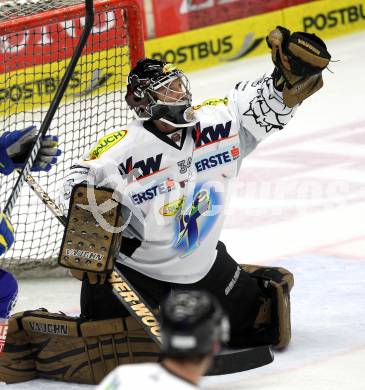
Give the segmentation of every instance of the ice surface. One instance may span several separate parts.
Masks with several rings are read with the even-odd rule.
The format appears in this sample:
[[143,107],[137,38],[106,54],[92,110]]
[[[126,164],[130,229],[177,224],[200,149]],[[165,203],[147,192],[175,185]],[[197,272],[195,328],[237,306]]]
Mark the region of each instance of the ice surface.
[[[239,179],[237,193],[232,203],[232,212],[227,218],[222,238],[234,258],[241,262],[279,265],[289,268],[295,275],[295,284],[292,294],[292,342],[286,352],[276,353],[274,362],[266,367],[239,374],[203,379],[202,387],[211,389],[258,390],[303,390],[364,389],[365,375],[365,237],[364,228],[365,206],[365,152],[364,71],[365,65],[364,32],[328,41],[328,47],[335,61],[330,67],[334,73],[324,72],[325,88],[304,103],[286,129],[268,139],[244,161]],[[208,97],[220,97],[238,81],[258,77],[273,68],[268,56],[228,64],[191,74],[191,79],[195,104]],[[76,313],[78,309],[79,282],[69,279],[36,281],[32,280],[20,281],[20,293],[16,310],[44,307]],[[8,386],[9,389],[79,389],[90,387],[37,380],[31,382]]]

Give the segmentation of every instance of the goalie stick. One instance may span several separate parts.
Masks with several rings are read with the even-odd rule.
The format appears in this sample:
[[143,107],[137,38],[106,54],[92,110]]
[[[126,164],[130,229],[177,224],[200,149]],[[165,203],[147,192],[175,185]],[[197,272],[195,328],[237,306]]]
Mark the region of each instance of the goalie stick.
[[[118,269],[115,266],[107,281],[111,286],[114,294],[129,312],[141,325],[152,339],[159,345],[161,344],[159,333],[159,325],[157,320],[152,311],[141,296],[136,290]],[[225,349],[218,353],[214,358],[213,365],[206,375],[221,375],[244,371],[260,367],[268,364],[272,362],[274,358],[270,346],[267,345],[263,346],[248,348]],[[53,201],[47,193],[34,179],[30,174],[26,178],[27,183],[63,226],[66,226],[67,221],[58,205]],[[125,299],[132,296],[131,300]]]
[[24,166],[19,175],[6,204],[4,210],[5,215],[10,218],[12,210],[16,202],[21,190],[23,184],[29,174],[35,160],[40,149],[41,139],[47,132],[57,109],[63,96],[83,49],[85,46],[94,22],[94,17],[93,0],[85,0],[85,5],[86,15],[83,33],[82,34],[69,63],[53,98],[50,106],[42,123],[33,145],[26,158]]

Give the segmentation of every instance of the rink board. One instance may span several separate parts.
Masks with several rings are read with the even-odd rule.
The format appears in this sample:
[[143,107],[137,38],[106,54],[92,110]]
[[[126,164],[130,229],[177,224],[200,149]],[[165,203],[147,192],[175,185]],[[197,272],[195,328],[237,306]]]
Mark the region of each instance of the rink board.
[[316,34],[324,39],[332,38],[353,32],[365,30],[365,0],[324,0],[322,1],[315,1],[276,11],[193,30],[186,32],[146,41],[145,44],[146,56],[161,59],[177,64],[183,71],[193,71],[228,62],[240,60],[254,56],[270,53],[265,40],[268,33],[278,25],[282,25],[294,31],[303,31]]

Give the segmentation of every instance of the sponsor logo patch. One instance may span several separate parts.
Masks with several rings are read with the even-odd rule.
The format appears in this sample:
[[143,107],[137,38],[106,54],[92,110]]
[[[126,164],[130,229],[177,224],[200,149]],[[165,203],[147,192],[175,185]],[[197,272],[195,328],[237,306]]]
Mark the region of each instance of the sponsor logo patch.
[[30,329],[32,332],[49,334],[62,335],[68,335],[68,328],[66,324],[61,324],[43,323],[32,321],[28,321]]
[[98,158],[109,149],[115,145],[125,137],[127,133],[127,130],[120,130],[122,131],[117,131],[107,135],[103,137],[98,141],[97,145],[92,148],[89,154],[89,160],[93,160]]
[[180,209],[181,209],[185,199],[185,197],[183,197],[181,198],[176,200],[165,205],[161,207],[159,211],[161,215],[166,216],[175,216]]
[[211,143],[216,142],[229,137],[232,123],[233,122],[229,121],[225,123],[220,123],[214,126],[209,126],[202,129],[200,127],[200,123],[197,124],[195,129],[192,134],[195,144],[197,148]]
[[209,57],[219,57],[223,54],[230,53],[233,49],[232,35],[224,35],[226,36],[218,37],[213,39],[196,42],[189,45],[184,45],[175,47],[171,47],[164,51],[156,51],[151,53],[150,56],[154,59],[162,60],[177,64],[182,64],[200,60]]
[[132,193],[130,194],[133,202],[135,205],[138,205],[150,200],[154,199],[157,196],[168,193],[175,189],[175,183],[172,179],[168,179],[164,181],[149,188],[144,191],[143,191],[136,193]]
[[99,262],[103,260],[104,256],[104,255],[89,251],[72,249],[67,249],[66,248],[65,253],[66,256],[79,257],[85,258],[94,261]]
[[236,146],[232,146],[231,150],[227,150],[207,157],[195,162],[195,167],[198,172],[204,171],[208,169],[215,168],[215,167],[229,163],[239,158],[240,154],[240,149]]
[[320,13],[313,15],[304,16],[302,20],[303,28],[305,32],[311,32],[334,29],[339,26],[349,26],[361,22],[365,19],[365,12],[362,4],[358,4],[345,7],[331,10],[326,13]]
[[128,158],[125,162],[119,165],[119,169],[122,173],[126,175],[132,171],[132,170],[137,169],[142,174],[138,178],[142,178],[152,173],[154,173],[160,170],[161,163],[162,159],[162,152],[154,157],[149,157],[145,160],[141,160],[134,163],[132,156]]

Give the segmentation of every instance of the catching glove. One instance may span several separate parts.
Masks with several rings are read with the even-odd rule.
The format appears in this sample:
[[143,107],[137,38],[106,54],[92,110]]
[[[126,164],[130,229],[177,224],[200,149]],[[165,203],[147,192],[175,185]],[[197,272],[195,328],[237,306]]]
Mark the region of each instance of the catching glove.
[[6,252],[11,246],[14,242],[14,230],[9,220],[5,215],[6,214],[2,213],[0,215],[0,256]]
[[[5,132],[0,138],[0,173],[7,175],[13,172],[14,169],[22,169],[24,165],[24,162],[29,152],[29,149],[33,144],[37,135],[37,130],[35,126],[31,126],[25,129],[9,132]],[[33,166],[30,170],[35,172],[40,171],[44,171],[48,172],[57,161],[57,157],[61,155],[61,151],[58,147],[58,136],[47,135],[41,139],[41,147]]]
[[273,75],[275,88],[283,92],[283,101],[289,107],[293,107],[307,98],[317,91],[323,86],[322,71],[328,66],[331,56],[327,50],[325,43],[316,35],[303,32],[295,32],[291,34],[289,30],[278,25],[266,38],[267,43],[272,52],[272,59],[275,65],[275,69]]

